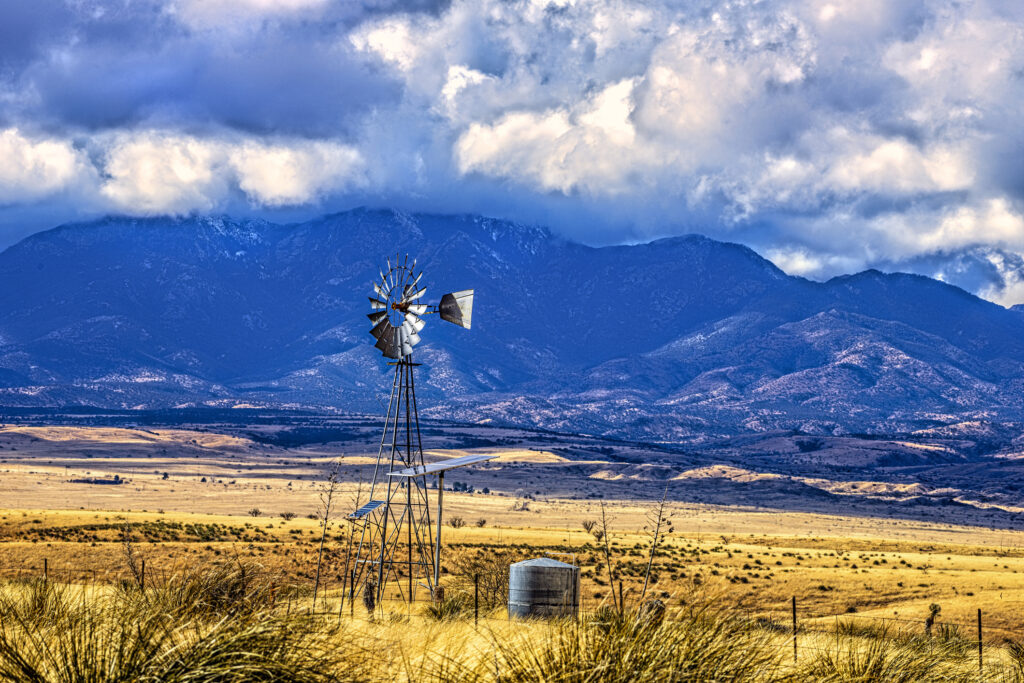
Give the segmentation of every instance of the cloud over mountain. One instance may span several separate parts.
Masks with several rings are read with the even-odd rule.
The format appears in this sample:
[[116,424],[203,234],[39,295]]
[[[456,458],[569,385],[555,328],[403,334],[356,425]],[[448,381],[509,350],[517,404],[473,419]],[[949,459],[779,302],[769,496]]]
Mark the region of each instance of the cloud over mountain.
[[[363,203],[446,211],[477,211],[554,225],[571,237],[598,244],[633,241],[694,230],[751,244],[791,272],[818,278],[870,266],[905,268],[945,278],[1006,304],[1022,300],[1018,262],[1024,250],[1024,136],[1019,125],[1024,100],[1024,7],[1014,2],[682,2],[571,1],[341,2],[333,0],[158,1],[119,3],[43,1],[0,8],[0,150],[6,163],[0,174],[0,228],[10,241],[24,217],[88,215],[112,211],[142,215],[241,211],[264,215],[309,215]],[[989,266],[958,271],[968,252]]]

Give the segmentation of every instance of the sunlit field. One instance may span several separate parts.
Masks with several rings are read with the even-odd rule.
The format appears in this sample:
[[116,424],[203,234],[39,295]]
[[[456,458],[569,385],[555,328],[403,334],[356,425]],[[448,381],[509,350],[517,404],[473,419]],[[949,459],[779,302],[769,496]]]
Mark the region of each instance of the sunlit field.
[[[667,501],[655,545],[659,500],[601,499],[551,495],[519,478],[510,489],[493,474],[476,475],[474,491],[447,491],[441,568],[446,601],[434,604],[424,589],[413,604],[389,598],[369,612],[348,578],[353,561],[346,515],[368,496],[363,469],[372,460],[357,454],[341,459],[342,474],[321,552],[323,468],[332,461],[319,449],[241,455],[227,436],[207,434],[208,445],[193,444],[194,432],[166,433],[130,452],[107,450],[126,434],[95,434],[65,442],[57,432],[3,462],[7,508],[0,509],[0,580],[3,584],[4,680],[32,679],[25,671],[50,671],[35,680],[56,680],[66,635],[101,658],[81,666],[99,666],[125,638],[154,664],[129,679],[175,680],[162,652],[194,651],[194,665],[215,672],[242,651],[266,649],[255,664],[299,680],[643,680],[629,676],[650,666],[649,680],[986,680],[1020,680],[1017,642],[1024,640],[1024,533],[970,526]],[[505,610],[508,564],[545,554],[581,566],[582,600],[580,620],[554,623],[509,620]],[[547,451],[505,450],[497,461],[517,472],[559,456]],[[118,630],[126,615],[153,630]],[[636,658],[636,665],[619,669],[614,651]],[[207,458],[181,458],[183,439],[197,453]],[[315,605],[313,594],[317,560],[323,562]],[[664,618],[651,619],[652,600],[664,608]]]

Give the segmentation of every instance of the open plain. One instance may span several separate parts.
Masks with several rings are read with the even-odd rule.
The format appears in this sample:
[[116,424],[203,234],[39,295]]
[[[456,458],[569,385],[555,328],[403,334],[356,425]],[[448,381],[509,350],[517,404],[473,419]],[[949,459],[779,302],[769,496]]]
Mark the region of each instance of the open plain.
[[[872,481],[788,472],[775,461],[772,468],[741,467],[740,458],[672,452],[661,447],[480,426],[434,427],[424,432],[426,458],[436,460],[474,452],[496,454],[496,459],[460,472],[446,483],[443,584],[467,591],[473,574],[545,552],[581,565],[584,610],[593,611],[613,599],[612,590],[622,590],[627,602],[640,599],[652,540],[652,518],[663,495],[667,520],[653,562],[648,593],[674,606],[685,605],[695,592],[713,595],[765,622],[789,624],[794,597],[802,623],[823,624],[839,619],[921,629],[933,603],[941,607],[940,622],[970,630],[981,609],[988,639],[1024,637],[1024,533],[1018,530],[1016,506],[957,504],[937,507],[921,485],[902,483],[895,477]],[[340,481],[325,543],[325,590],[337,600],[346,589],[349,533],[343,517],[367,497],[370,472],[376,457],[373,419],[339,419],[327,427],[219,424],[165,426],[8,424],[0,428],[0,475],[4,484],[0,526],[0,575],[9,578],[47,575],[74,583],[113,583],[126,575],[126,542],[154,577],[209,563],[246,559],[279,571],[298,588],[311,586],[321,529],[316,514],[326,478],[337,462]],[[603,506],[615,579],[609,586],[608,567],[593,528],[599,529]],[[904,450],[929,452],[918,444]]]

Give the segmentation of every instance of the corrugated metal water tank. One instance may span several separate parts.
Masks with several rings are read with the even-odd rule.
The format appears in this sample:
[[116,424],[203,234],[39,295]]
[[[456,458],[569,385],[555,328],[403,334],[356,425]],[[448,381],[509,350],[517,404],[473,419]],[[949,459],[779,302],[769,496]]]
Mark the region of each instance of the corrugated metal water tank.
[[579,567],[549,558],[537,558],[512,564],[509,571],[509,595],[508,610],[510,616],[523,617],[575,616],[578,610],[579,600]]

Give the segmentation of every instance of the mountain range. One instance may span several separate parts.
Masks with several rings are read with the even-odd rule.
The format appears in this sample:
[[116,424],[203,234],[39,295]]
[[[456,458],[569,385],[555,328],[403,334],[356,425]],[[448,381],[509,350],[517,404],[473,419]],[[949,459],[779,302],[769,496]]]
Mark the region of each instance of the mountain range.
[[867,271],[819,283],[788,275],[748,248],[693,235],[628,246],[592,248],[556,237],[545,229],[477,216],[446,216],[359,209],[293,225],[217,217],[135,219],[119,217],[62,226],[30,237],[0,253],[0,405],[141,408],[212,406],[298,407],[368,413],[383,412],[390,370],[368,336],[368,295],[384,260],[409,253],[423,266],[428,299],[435,301],[445,292],[474,287],[476,298],[471,331],[430,318],[417,351],[417,393],[423,414],[468,422],[489,421],[632,438],[693,442],[733,434],[795,429],[809,434],[971,432],[1024,422],[1024,311],[1001,307],[950,285],[923,276]]

